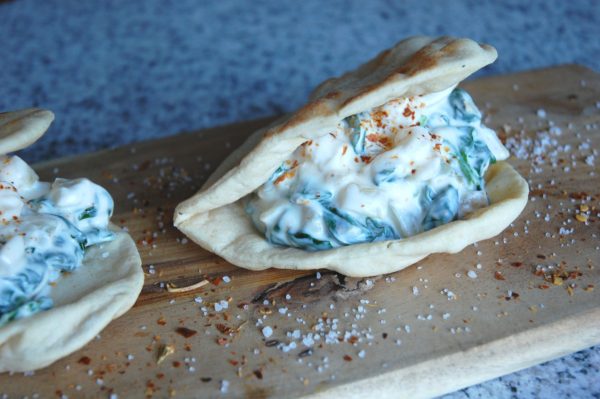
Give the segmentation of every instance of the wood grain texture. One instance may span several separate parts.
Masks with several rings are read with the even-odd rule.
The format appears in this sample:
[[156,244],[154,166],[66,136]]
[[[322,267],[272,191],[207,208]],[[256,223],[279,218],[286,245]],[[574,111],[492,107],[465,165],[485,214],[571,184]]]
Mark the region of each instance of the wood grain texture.
[[[147,273],[144,289],[134,309],[109,325],[96,340],[76,353],[31,376],[0,374],[0,392],[15,398],[36,393],[43,397],[107,397],[111,392],[123,397],[235,397],[344,396],[421,397],[438,395],[600,343],[600,287],[600,242],[600,178],[596,167],[584,161],[600,143],[599,121],[600,75],[580,66],[564,66],[472,81],[463,84],[488,117],[487,124],[506,138],[516,137],[521,144],[536,136],[543,151],[538,160],[511,158],[511,163],[529,180],[532,189],[531,200],[521,217],[499,237],[471,246],[456,255],[433,255],[401,272],[369,279],[352,279],[330,272],[316,273],[274,270],[253,273],[233,266],[187,241],[171,226],[173,206],[196,191],[214,167],[251,132],[269,121],[261,120],[185,134],[93,154],[47,162],[36,167],[42,178],[87,176],[109,189],[117,204],[114,222],[127,227],[138,244]],[[328,332],[333,343],[324,343],[324,338],[307,347],[286,333],[299,329],[301,334]],[[193,292],[174,294],[165,289],[166,282],[183,287],[207,278],[211,283]],[[157,366],[157,355],[165,344],[174,345],[175,351]],[[589,207],[587,224],[574,218],[582,203]],[[560,273],[535,273],[536,265],[555,266]],[[264,338],[257,320],[273,328],[273,336]],[[216,312],[214,302],[229,301],[226,311]],[[287,352],[282,349],[294,339],[298,347]],[[538,109],[546,110],[546,119],[535,115]],[[476,271],[477,278],[466,277],[469,270]],[[220,392],[224,380],[228,382],[226,392]],[[541,137],[556,139],[547,144]]]

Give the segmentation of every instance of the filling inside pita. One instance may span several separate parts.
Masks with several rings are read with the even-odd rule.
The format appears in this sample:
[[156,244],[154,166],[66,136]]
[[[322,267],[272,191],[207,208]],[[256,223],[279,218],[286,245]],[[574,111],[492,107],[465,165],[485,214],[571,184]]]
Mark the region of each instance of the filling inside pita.
[[72,272],[81,265],[86,250],[89,246],[112,240],[115,236],[108,228],[114,205],[110,194],[103,188],[84,178],[70,180],[58,178],[52,183],[40,182],[36,173],[18,156],[0,156],[0,327],[13,320],[26,317],[52,307],[52,301],[47,294],[62,272]]
[[482,125],[482,115],[467,92],[458,88],[452,87],[444,91],[421,96],[394,99],[381,106],[343,119],[332,132],[315,140],[305,141],[273,174],[269,180],[247,197],[245,207],[255,226],[273,244],[300,248],[311,251],[323,250],[352,244],[408,237],[467,216],[475,210],[489,205],[484,177],[489,164],[508,158],[508,152],[492,130]]

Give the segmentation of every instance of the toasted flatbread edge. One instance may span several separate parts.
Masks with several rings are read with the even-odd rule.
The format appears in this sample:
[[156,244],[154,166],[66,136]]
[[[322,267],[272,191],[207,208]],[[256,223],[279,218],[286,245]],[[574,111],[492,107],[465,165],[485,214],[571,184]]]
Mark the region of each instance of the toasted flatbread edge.
[[54,119],[54,115],[51,111],[35,108],[22,109],[23,110],[0,113],[0,154],[6,154],[26,148],[38,140],[46,131]]

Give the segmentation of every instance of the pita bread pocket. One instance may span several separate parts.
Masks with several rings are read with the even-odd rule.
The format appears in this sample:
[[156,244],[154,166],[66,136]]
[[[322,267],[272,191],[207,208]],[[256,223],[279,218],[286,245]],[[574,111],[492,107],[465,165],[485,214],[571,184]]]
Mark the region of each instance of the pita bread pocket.
[[[23,234],[10,235],[9,222],[3,222],[4,230],[0,229],[3,244],[0,248],[0,290],[5,296],[0,295],[0,372],[22,372],[42,368],[79,349],[99,334],[106,325],[132,307],[143,285],[143,274],[140,257],[130,236],[108,222],[112,209],[112,200],[105,190],[86,179],[57,179],[53,184],[38,182],[36,173],[19,158],[2,155],[0,202],[4,208],[3,216],[14,211]],[[52,112],[38,109],[29,109],[0,114],[0,149],[3,154],[25,148],[42,136],[54,118]],[[79,212],[77,202],[86,198],[85,193],[93,195],[93,206]],[[15,281],[28,282],[15,288]],[[16,206],[7,210],[7,204]],[[66,240],[61,234],[67,231]]]
[[[497,235],[519,215],[527,202],[528,186],[522,177],[507,163],[502,161],[509,155],[493,132],[480,123],[481,115],[466,92],[452,89],[469,75],[494,61],[497,55],[494,47],[479,44],[469,39],[419,37],[407,38],[355,70],[324,82],[316,88],[305,106],[253,134],[218,167],[198,193],[178,205],[174,217],[175,226],[202,247],[217,254],[233,264],[252,270],[260,270],[272,267],[304,270],[326,268],[351,276],[371,276],[400,270],[433,253],[444,252],[455,253],[472,243]],[[317,239],[306,234],[294,234],[292,246],[276,245],[268,241],[247,214],[248,207],[257,203],[253,198],[276,191],[282,167],[291,179],[301,179],[302,170],[297,169],[299,156],[316,142],[324,146],[327,140],[343,139],[352,145],[363,169],[371,167],[379,154],[369,154],[364,136],[360,148],[342,132],[363,132],[365,123],[373,123],[374,113],[395,113],[393,106],[401,105],[399,117],[415,118],[427,100],[440,109],[454,103],[454,116],[441,115],[447,125],[460,116],[463,125],[456,129],[468,133],[471,148],[483,148],[488,154],[488,159],[479,163],[480,177],[473,174],[474,161],[460,162],[460,156],[447,157],[439,148],[446,148],[453,139],[424,131],[425,127],[439,123],[440,115],[426,115],[430,119],[402,127],[403,140],[415,131],[428,138],[448,164],[462,164],[462,172],[453,172],[453,179],[477,179],[478,193],[489,199],[489,204],[470,211],[456,221],[456,214],[444,224],[435,223],[414,235],[402,234],[375,219],[353,222],[346,211],[330,207],[320,191],[307,202],[320,204],[325,220],[314,230],[318,234],[344,224],[348,230],[364,229],[366,225],[378,234],[369,236],[367,242],[353,243],[334,231],[331,240]],[[290,231],[266,225],[268,231],[291,235]],[[421,145],[413,148],[417,151],[431,147]],[[347,177],[342,172],[334,178],[342,180]],[[309,241],[309,249],[328,249],[315,251],[303,249]],[[399,180],[410,181],[410,176],[401,176]],[[312,152],[312,158],[318,158],[318,152]],[[361,124],[352,125],[357,118]]]

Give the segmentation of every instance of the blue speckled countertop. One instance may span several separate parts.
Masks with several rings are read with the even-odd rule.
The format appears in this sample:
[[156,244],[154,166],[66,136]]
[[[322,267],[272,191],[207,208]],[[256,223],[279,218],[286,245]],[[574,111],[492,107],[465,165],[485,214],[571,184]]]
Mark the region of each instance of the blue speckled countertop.
[[[597,1],[521,1],[483,2],[475,0],[432,2],[414,0],[392,3],[377,1],[304,1],[285,6],[279,1],[221,1],[208,4],[191,0],[131,1],[20,0],[0,1],[0,110],[38,106],[53,110],[58,117],[47,135],[24,154],[28,161],[38,161],[71,154],[82,153],[161,136],[275,114],[294,109],[304,102],[311,88],[324,79],[352,68],[406,36],[415,34],[464,36],[495,45],[500,54],[499,61],[479,74],[495,74],[565,63],[579,63],[600,71],[600,6]],[[600,397],[600,346],[450,394],[446,398],[476,398]]]

